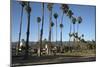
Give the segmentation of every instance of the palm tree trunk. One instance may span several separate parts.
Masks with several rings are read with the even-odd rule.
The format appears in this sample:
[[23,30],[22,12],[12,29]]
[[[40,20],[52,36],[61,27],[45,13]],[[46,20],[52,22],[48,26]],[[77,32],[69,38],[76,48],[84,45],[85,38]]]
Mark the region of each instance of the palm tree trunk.
[[56,46],[57,44],[57,18],[56,20]]
[[61,53],[62,51],[62,27],[61,29],[60,35],[61,47]]
[[41,47],[42,49],[41,45],[42,47],[42,42],[43,32],[44,20],[44,3],[42,3],[42,26],[40,36],[40,48],[39,46],[40,51],[39,56],[41,56]]
[[78,34],[79,28],[79,24],[77,24],[77,36]]
[[[69,49],[71,52],[71,36],[69,35]],[[71,34],[72,26],[71,22],[70,25],[70,33],[68,33]]]
[[[73,24],[73,33],[75,36],[75,24]],[[75,45],[75,37],[73,35],[73,42]]]
[[51,30],[52,35],[51,33],[52,39],[51,43],[52,41],[53,43],[53,27]]
[[51,29],[52,17],[52,11],[51,9],[50,14],[49,25],[49,51],[48,49],[49,53],[48,51],[49,55],[51,55]]
[[[25,58],[28,58],[28,54],[29,44],[29,40],[30,28],[30,12],[28,12],[28,17],[27,15],[28,20],[27,29],[26,35],[27,33],[26,40],[26,53],[25,51],[26,55],[25,53]],[[29,1],[28,3],[28,8],[29,6]]]
[[[60,35],[61,37],[60,36],[61,45],[61,53],[62,51],[62,27],[61,29]],[[63,21],[64,12],[63,12],[61,20],[61,25]]]
[[[38,39],[37,44],[39,45],[39,44],[40,38],[39,40],[40,36],[40,26],[38,22]],[[38,48],[38,56],[40,53],[40,48]],[[39,46],[39,47],[40,47],[41,46]]]
[[[79,24],[77,24],[77,36],[79,36]],[[78,38],[77,41],[78,43]]]
[[38,43],[40,39],[40,24],[38,22]]
[[49,42],[51,42],[51,28],[52,16],[52,10],[50,13],[49,25]]
[[18,45],[18,50],[17,54],[18,54],[20,45],[21,33],[22,27],[22,23],[23,11],[23,5],[21,11],[21,15],[20,26],[19,36]]

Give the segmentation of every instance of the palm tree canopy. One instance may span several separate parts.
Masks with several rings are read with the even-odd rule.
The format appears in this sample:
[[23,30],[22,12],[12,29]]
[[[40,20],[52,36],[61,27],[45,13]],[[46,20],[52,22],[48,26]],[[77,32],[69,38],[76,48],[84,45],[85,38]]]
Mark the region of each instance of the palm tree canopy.
[[68,15],[70,19],[74,13],[73,14],[72,10],[68,10],[67,17]]
[[81,37],[78,37],[79,40],[81,40]]
[[41,22],[41,18],[39,17],[37,17],[37,22],[40,23]]
[[61,8],[65,14],[66,12],[67,14],[68,9],[69,11],[69,6],[67,4],[63,4],[62,3]]
[[26,10],[29,14],[31,12],[31,8],[29,4],[29,2],[28,2],[25,9],[26,9]]
[[58,18],[58,14],[56,13],[54,13],[54,18],[57,19]]
[[60,27],[61,28],[63,28],[63,24],[61,22]]
[[83,37],[84,37],[84,34],[80,35]]
[[54,25],[53,21],[52,23],[51,21],[51,27],[55,26]]
[[72,23],[75,24],[76,22],[76,18],[74,17],[72,17]]
[[26,2],[25,1],[19,1],[19,2],[22,6],[23,8],[26,4]]
[[69,33],[69,36],[72,37],[72,35],[73,34]]
[[78,23],[80,24],[82,21],[82,17],[80,15],[77,19]]
[[53,3],[48,3],[47,7],[49,11],[51,11],[53,7]]

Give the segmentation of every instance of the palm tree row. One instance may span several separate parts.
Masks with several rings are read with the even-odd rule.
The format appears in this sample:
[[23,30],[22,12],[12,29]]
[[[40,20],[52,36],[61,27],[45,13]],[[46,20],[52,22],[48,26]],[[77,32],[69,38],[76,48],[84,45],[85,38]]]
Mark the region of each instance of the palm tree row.
[[[71,37],[77,33],[76,35],[78,36],[79,30],[78,32],[79,26],[79,25],[82,21],[82,18],[80,17],[77,18],[72,15],[74,14],[67,4],[61,4],[61,7],[60,7],[62,11],[62,14],[60,23],[59,28],[60,26],[60,42],[61,40],[60,44],[61,48],[61,53],[62,51],[62,44],[63,46],[62,41],[62,36],[64,24],[63,26],[63,20],[64,16],[68,16],[71,21],[70,24],[69,39],[69,45],[70,43]],[[22,6],[21,15],[20,29],[19,36],[19,42],[18,43],[20,44],[21,33],[22,23],[23,9],[25,7],[26,7],[27,17],[28,19],[27,30],[26,45],[26,53],[25,51],[26,55],[27,58],[28,55],[29,41],[30,25],[30,20],[31,8],[29,2],[24,2],[26,3],[22,2],[21,3]],[[53,5],[55,4],[51,3],[49,3],[48,2],[47,7],[49,11],[49,33],[48,40],[49,44],[48,42],[49,46],[49,52],[47,53],[51,54],[51,43],[52,45],[51,40],[52,36],[50,36],[54,34],[52,34],[53,30],[52,32],[53,28],[53,26],[56,24],[56,30],[55,28],[56,32],[56,45],[57,43],[57,32],[58,34],[57,30],[57,26],[58,28],[57,23],[58,15],[59,14],[55,13],[53,15],[55,19],[55,24],[53,23],[52,19]],[[41,56],[41,49],[43,34],[44,20],[44,3],[42,3],[42,19],[41,17],[37,17],[38,29],[38,34],[39,48],[38,53],[39,51],[38,56]],[[76,32],[75,28],[76,23],[77,21],[77,32]],[[41,20],[42,22],[41,28],[40,29],[40,24]],[[73,25],[73,34],[72,31],[72,23]],[[75,36],[74,37],[73,40],[75,43]]]

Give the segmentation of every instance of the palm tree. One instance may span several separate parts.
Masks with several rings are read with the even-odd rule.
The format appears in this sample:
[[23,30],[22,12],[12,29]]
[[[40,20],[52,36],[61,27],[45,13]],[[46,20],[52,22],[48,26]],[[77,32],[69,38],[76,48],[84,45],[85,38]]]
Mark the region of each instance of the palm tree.
[[62,51],[62,32],[63,24],[61,22],[60,27],[61,31],[60,33],[60,37],[61,45],[60,43],[61,47],[61,53]]
[[52,17],[52,13],[53,3],[48,3],[47,7],[50,13],[48,14],[50,14],[49,17],[49,40],[48,38],[49,42],[49,52],[47,53],[51,54],[51,48],[50,50],[51,46],[50,48],[51,40],[51,29]]
[[[40,17],[37,17],[37,23],[38,23],[38,44],[39,44],[39,40],[40,40],[40,22],[41,22],[41,18]],[[38,49],[38,55],[40,54],[40,48]],[[40,47],[40,46],[39,47]]]
[[43,32],[44,20],[44,3],[42,3],[42,24],[40,36],[40,45],[39,49],[40,51],[39,56],[41,56],[41,48],[42,42]]
[[[71,32],[72,34],[71,30],[72,32],[72,22],[70,22],[70,26],[69,37],[69,45],[70,46],[70,42],[72,36]],[[71,21],[73,13],[70,9],[69,9],[66,15],[68,16]],[[69,50],[71,51],[71,48],[69,47]]]
[[63,17],[65,13],[66,15],[69,9],[69,6],[66,4],[62,4],[61,7],[61,9],[63,12],[61,19],[61,25],[63,21]]
[[20,42],[21,36],[22,24],[23,13],[23,9],[25,5],[26,5],[24,1],[20,1],[19,3],[20,3],[22,7],[21,9],[21,13],[20,26],[19,36],[18,45],[18,50],[17,55],[19,51]]
[[[73,29],[73,36],[75,35],[75,30],[76,18],[74,17],[72,17]],[[73,37],[73,38],[74,44],[75,42],[75,37]]]
[[70,7],[66,4],[61,4],[61,9],[63,12],[63,14],[68,12],[69,8]]
[[52,42],[53,40],[53,29],[54,23],[52,21],[51,25],[52,31]]
[[[67,15],[71,21],[73,13],[71,10],[70,10],[68,10]],[[71,34],[72,24],[71,22],[70,24],[70,29],[69,36]],[[69,37],[69,39],[70,39],[70,38]]]
[[25,58],[29,57],[28,56],[28,52],[29,46],[29,39],[30,27],[30,16],[31,10],[30,3],[28,1],[27,4],[26,9],[28,21],[27,26],[27,30],[26,35],[27,33],[26,40],[26,45]]
[[82,20],[82,17],[80,15],[77,19],[77,23],[78,21],[77,26],[77,33],[78,35],[79,24],[81,24]]
[[56,13],[54,13],[54,17],[56,21],[56,46],[57,44],[57,22],[58,14]]
[[68,12],[69,8],[70,7],[66,4],[62,4],[61,7],[61,9],[63,12],[61,19],[60,27],[61,29],[60,35],[61,47],[61,53],[62,51],[62,33],[63,23],[62,25],[63,21],[64,14],[66,14]]
[[82,39],[84,39],[84,34],[81,35]]
[[40,26],[41,18],[39,17],[37,17],[38,29],[38,42],[40,38],[39,35],[40,37]]

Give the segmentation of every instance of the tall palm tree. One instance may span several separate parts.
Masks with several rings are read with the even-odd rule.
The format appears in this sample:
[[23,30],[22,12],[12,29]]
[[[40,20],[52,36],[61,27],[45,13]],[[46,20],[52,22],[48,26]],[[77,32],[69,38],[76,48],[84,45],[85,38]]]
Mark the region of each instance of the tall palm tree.
[[61,4],[61,11],[62,9],[63,13],[67,13],[69,9],[69,6],[66,4]]
[[54,13],[54,17],[56,21],[56,46],[57,44],[57,22],[58,14],[56,13]]
[[62,25],[63,21],[64,14],[66,14],[68,12],[69,8],[70,7],[66,4],[61,4],[61,9],[63,12],[61,19],[60,27],[61,29],[60,35],[61,47],[61,53],[62,51],[62,33],[63,23]]
[[49,40],[48,38],[49,42],[49,52],[48,52],[50,56],[51,52],[51,46],[50,48],[51,42],[51,29],[52,17],[52,13],[53,3],[48,3],[47,7],[50,13],[49,14]]
[[40,26],[41,18],[39,17],[37,17],[38,29],[38,42],[40,38]]
[[[70,42],[72,35],[72,31],[71,33],[72,29],[72,22],[70,22],[70,26],[69,37],[69,45],[70,47],[70,43],[72,42]],[[72,20],[72,16],[73,14],[72,10],[69,9],[66,15],[68,16],[70,20]],[[69,50],[71,51],[71,49],[69,46]]]
[[60,40],[61,44],[59,45],[61,46],[60,49],[62,53],[62,32],[63,24],[61,22],[60,27],[61,30],[60,35]]
[[61,9],[63,12],[61,19],[61,24],[63,21],[63,17],[65,13],[66,15],[69,9],[69,6],[66,4],[62,4],[61,7]]
[[[75,36],[75,30],[76,18],[74,17],[72,17],[73,29],[73,36]],[[73,37],[73,40],[75,44],[75,37]]]
[[84,39],[84,34],[81,35],[82,39]]
[[25,58],[29,57],[28,56],[29,43],[29,39],[30,29],[30,18],[31,10],[30,3],[28,1],[27,4],[26,9],[28,21],[27,26],[27,30],[26,35],[27,33],[26,40],[26,47]]
[[[70,10],[68,10],[67,15],[71,21],[73,13],[71,10]],[[72,23],[70,23],[70,30],[69,34],[71,34],[72,27]]]
[[78,21],[77,26],[77,34],[78,36],[79,25],[79,23],[80,25],[82,21],[82,17],[80,15],[77,19],[77,23]]
[[[77,26],[77,31],[76,34],[77,32],[77,37],[79,36],[79,23],[80,25],[82,21],[82,17],[80,15],[77,19],[77,23],[78,21]],[[77,39],[77,45],[81,44],[80,43],[80,39],[79,41],[78,38]]]
[[23,12],[24,6],[26,5],[24,1],[20,1],[19,3],[20,3],[22,7],[21,8],[21,13],[20,26],[19,36],[18,45],[18,50],[17,55],[19,51],[20,42],[21,36],[22,24]]
[[54,23],[52,21],[51,25],[52,31],[52,42],[53,40],[53,29]]
[[[38,29],[38,42],[37,42],[39,45],[40,38],[40,26],[41,18],[39,17],[37,17]],[[40,48],[38,48],[38,56],[40,53]],[[39,46],[39,47],[40,47],[41,46]]]
[[42,3],[42,24],[40,36],[40,45],[39,49],[40,51],[39,56],[41,56],[41,50],[42,42],[43,32],[44,20],[44,3]]

